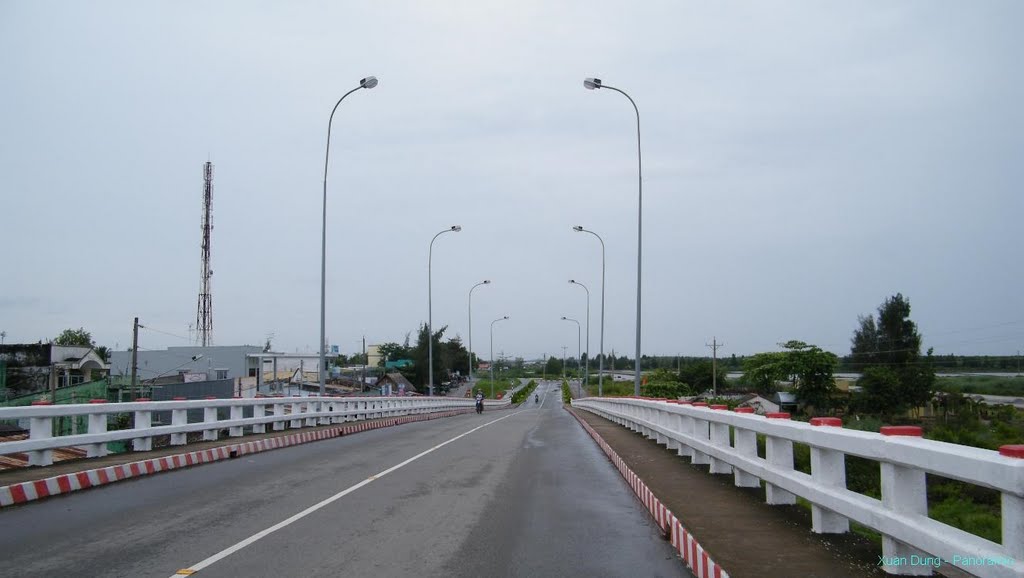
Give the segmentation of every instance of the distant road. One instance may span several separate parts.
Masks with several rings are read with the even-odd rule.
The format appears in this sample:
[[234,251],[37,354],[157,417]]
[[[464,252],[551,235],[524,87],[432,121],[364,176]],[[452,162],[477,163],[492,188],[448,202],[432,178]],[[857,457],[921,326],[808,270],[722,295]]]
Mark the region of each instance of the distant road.
[[541,404],[530,399],[520,409],[492,411],[393,427],[142,478],[0,511],[0,574],[4,576],[114,576],[167,578],[183,569],[198,570],[197,576],[419,576],[687,576],[686,571],[616,470],[562,406],[558,382],[543,382],[537,389]]

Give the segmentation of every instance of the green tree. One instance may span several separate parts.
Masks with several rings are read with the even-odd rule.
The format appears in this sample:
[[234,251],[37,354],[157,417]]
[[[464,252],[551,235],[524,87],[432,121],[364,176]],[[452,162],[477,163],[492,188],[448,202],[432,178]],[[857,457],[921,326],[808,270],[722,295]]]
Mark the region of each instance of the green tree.
[[827,411],[831,409],[832,395],[835,390],[835,382],[833,374],[839,358],[834,354],[823,350],[816,346],[805,343],[801,341],[792,340],[781,345],[787,350],[787,370],[794,382],[794,390],[799,401],[820,411]]
[[388,342],[380,345],[378,348],[381,358],[377,365],[384,368],[385,361],[395,361],[401,359],[412,359],[412,354],[409,347],[409,335],[406,335],[405,346],[394,342]]
[[69,328],[60,333],[53,341],[54,345],[65,346],[95,347],[90,333],[83,328],[73,329]]
[[562,367],[561,360],[551,355],[547,361],[544,368],[544,374],[550,378],[552,377],[561,375]]
[[[694,391],[701,392],[711,390],[714,383],[713,376],[713,363],[709,360],[701,360],[689,362],[681,367],[679,375],[679,380],[689,385]],[[719,387],[724,387],[726,383],[726,369],[720,365],[717,368],[717,383]]]
[[877,318],[862,315],[858,319],[859,325],[851,340],[851,359],[853,367],[863,371],[863,377],[857,382],[863,389],[860,404],[868,412],[892,415],[921,406],[930,400],[935,380],[931,349],[925,359],[921,360],[920,349],[922,340],[916,325],[910,318],[911,309],[909,300],[898,293],[879,306]]
[[741,380],[745,383],[753,386],[756,392],[762,395],[773,395],[778,389],[777,382],[789,379],[788,370],[786,363],[786,354],[782,352],[766,352],[756,354],[744,359],[743,364],[744,374]]

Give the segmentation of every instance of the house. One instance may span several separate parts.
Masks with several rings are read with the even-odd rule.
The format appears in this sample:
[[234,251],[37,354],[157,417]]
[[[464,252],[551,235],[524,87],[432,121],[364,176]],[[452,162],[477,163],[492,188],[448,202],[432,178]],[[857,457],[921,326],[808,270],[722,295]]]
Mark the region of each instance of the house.
[[8,344],[0,345],[0,388],[10,389],[13,395],[60,388],[92,381],[102,378],[109,370],[110,365],[91,347],[64,346],[38,343],[36,344]]
[[780,411],[779,405],[776,403],[757,394],[751,394],[743,397],[737,407],[749,407],[754,409],[756,414],[760,415],[764,415],[768,413],[775,413]]
[[376,382],[379,387],[382,395],[412,395],[416,390],[412,383],[407,380],[401,373],[395,372],[391,373],[387,373]]

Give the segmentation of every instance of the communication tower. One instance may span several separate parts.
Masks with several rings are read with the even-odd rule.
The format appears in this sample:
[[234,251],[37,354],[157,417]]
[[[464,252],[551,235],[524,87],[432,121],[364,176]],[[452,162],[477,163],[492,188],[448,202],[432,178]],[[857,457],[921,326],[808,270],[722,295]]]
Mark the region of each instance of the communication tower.
[[204,347],[212,345],[212,329],[213,325],[212,306],[212,294],[210,280],[213,272],[210,266],[211,233],[213,228],[212,223],[212,195],[213,165],[209,161],[204,164],[203,212],[201,228],[202,232],[201,250],[202,254],[200,291],[198,297],[198,302],[196,323],[197,333],[197,343]]

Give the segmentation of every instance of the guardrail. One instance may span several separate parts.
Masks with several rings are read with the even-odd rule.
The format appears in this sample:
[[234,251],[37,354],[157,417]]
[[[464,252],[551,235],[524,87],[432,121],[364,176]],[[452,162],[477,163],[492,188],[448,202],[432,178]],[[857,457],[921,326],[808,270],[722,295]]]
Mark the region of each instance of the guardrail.
[[[572,406],[587,410],[647,436],[699,464],[708,464],[712,474],[732,474],[737,487],[759,487],[763,480],[768,504],[795,504],[797,495],[812,504],[812,530],[817,533],[847,533],[850,519],[883,534],[881,565],[889,574],[930,575],[935,567],[952,565],[979,577],[1024,578],[1024,446],[1004,446],[1000,452],[923,439],[920,428],[909,426],[884,427],[880,433],[845,430],[838,418],[815,418],[809,423],[790,421],[789,414],[778,413],[761,416],[741,410],[727,411],[725,406],[640,398],[586,398],[572,401]],[[995,543],[928,517],[926,473],[998,490],[1001,494],[1002,544]],[[846,454],[880,462],[882,499],[878,500],[847,489],[845,463]],[[811,452],[811,471],[809,475],[794,469],[793,443],[807,444]],[[765,458],[758,455],[757,434],[765,435]]]
[[[196,400],[153,401],[142,399],[127,403],[108,403],[104,400],[93,400],[87,404],[68,404],[54,405],[49,402],[35,402],[30,406],[14,408],[0,408],[0,420],[29,420],[29,439],[0,443],[0,455],[27,452],[30,466],[44,466],[52,464],[52,451],[57,448],[76,446],[85,449],[88,457],[100,457],[108,454],[106,443],[131,440],[133,451],[150,451],[154,436],[170,435],[170,445],[186,445],[189,432],[202,432],[204,441],[217,440],[221,430],[228,429],[228,437],[242,437],[247,428],[253,433],[266,433],[268,425],[273,431],[369,419],[446,411],[474,407],[474,400],[442,397],[367,397],[351,398],[329,397],[259,397],[255,398],[211,398]],[[88,416],[88,433],[53,437],[53,418]],[[133,413],[134,428],[108,431],[108,418],[114,415]],[[153,412],[170,412],[171,425],[152,425]],[[202,421],[189,421],[189,410],[203,410]],[[487,400],[486,407],[506,407],[510,402]],[[228,419],[219,419],[218,412],[222,407],[227,409]],[[253,417],[243,417],[250,412]]]

